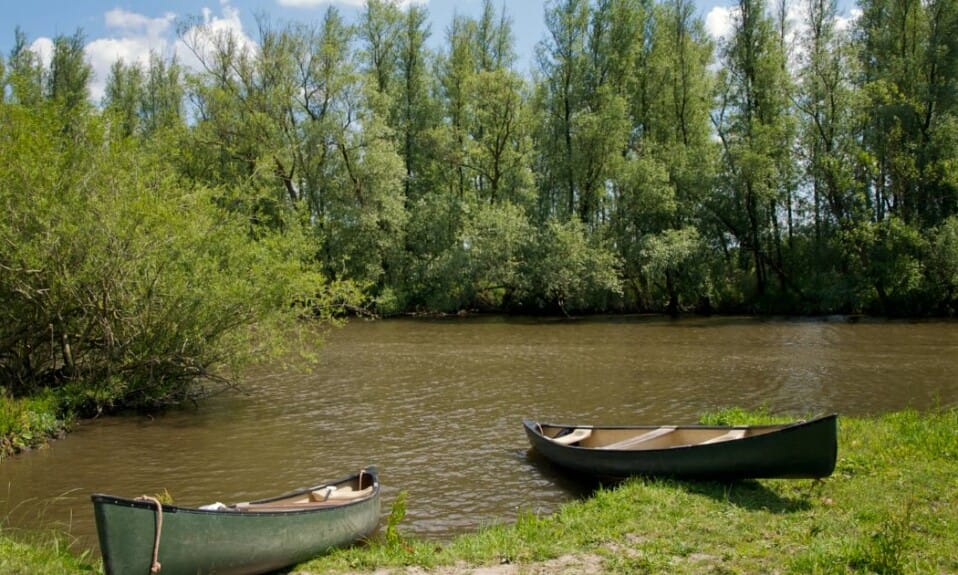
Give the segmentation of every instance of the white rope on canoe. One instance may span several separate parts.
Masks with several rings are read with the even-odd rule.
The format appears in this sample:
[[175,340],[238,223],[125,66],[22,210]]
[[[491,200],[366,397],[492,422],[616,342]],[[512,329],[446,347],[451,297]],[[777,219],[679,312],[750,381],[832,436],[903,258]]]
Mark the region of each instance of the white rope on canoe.
[[156,508],[156,522],[154,546],[153,550],[152,561],[150,568],[150,573],[154,575],[160,572],[161,568],[161,564],[158,560],[158,555],[162,526],[162,503],[157,499],[150,496],[144,495],[137,498],[137,500],[152,502]]

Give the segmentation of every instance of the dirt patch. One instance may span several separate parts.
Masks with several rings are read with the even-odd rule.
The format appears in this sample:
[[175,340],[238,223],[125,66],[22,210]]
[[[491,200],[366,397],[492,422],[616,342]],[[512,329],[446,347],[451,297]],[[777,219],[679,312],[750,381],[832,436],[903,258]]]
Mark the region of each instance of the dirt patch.
[[[344,575],[598,575],[603,573],[601,556],[589,554],[574,555],[570,554],[546,561],[531,563],[506,563],[488,566],[471,566],[463,564],[438,567],[434,569],[425,569],[421,567],[412,567],[392,569],[380,569],[370,573],[349,573]],[[311,575],[305,572],[297,572],[290,575]]]

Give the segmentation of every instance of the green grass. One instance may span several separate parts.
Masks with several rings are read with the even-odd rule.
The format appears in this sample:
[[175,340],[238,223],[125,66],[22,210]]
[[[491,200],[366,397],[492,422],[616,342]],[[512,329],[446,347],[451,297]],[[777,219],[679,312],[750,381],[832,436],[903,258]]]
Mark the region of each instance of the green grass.
[[44,444],[50,439],[59,435],[65,431],[69,423],[59,417],[60,400],[53,394],[48,392],[29,398],[10,398],[0,387],[0,462],[10,454]]
[[[587,499],[570,503],[553,515],[521,514],[515,523],[491,525],[443,544],[403,536],[406,498],[398,496],[378,536],[366,545],[336,551],[293,569],[298,574],[369,572],[415,566],[428,569],[450,566],[478,567],[511,563],[522,573],[697,574],[701,573],[866,574],[958,573],[958,457],[958,409],[922,414],[910,410],[873,418],[839,418],[839,460],[834,474],[826,480],[770,480],[724,483],[634,479],[614,487],[600,489]],[[0,573],[82,573],[100,569],[88,556],[72,557],[57,536],[36,535],[28,541],[0,530]],[[767,422],[769,414],[728,411],[702,418],[731,424]]]
[[89,552],[76,556],[69,552],[65,537],[50,532],[26,534],[0,530],[0,573],[7,575],[71,575],[85,573],[97,573],[101,571],[99,561],[93,562]]
[[[300,566],[297,572],[316,573],[377,570],[414,565],[425,566],[519,564],[533,570],[536,563],[564,558],[576,562],[567,572],[582,571],[591,564],[593,573],[864,573],[893,574],[958,572],[958,459],[958,409],[925,414],[909,411],[873,418],[839,418],[839,460],[834,474],[826,480],[770,480],[739,482],[733,484],[634,479],[612,488],[599,490],[587,500],[570,503],[553,516],[522,515],[515,524],[490,526],[442,545],[398,536],[394,525],[388,542],[384,536],[364,546],[340,550]],[[773,419],[767,414],[733,410],[703,417],[703,421],[730,423],[762,423]]]

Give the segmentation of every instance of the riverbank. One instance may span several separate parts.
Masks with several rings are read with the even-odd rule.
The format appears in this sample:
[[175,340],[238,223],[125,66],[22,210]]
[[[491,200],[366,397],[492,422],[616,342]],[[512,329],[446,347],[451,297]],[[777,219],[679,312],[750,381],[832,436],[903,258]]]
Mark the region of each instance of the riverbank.
[[63,436],[69,428],[71,422],[60,417],[60,399],[51,393],[45,393],[31,398],[17,399],[6,397],[0,387],[0,465],[3,459],[18,452],[46,445],[49,441]]
[[[381,541],[364,548],[342,550],[305,564],[295,572],[303,574],[373,572],[381,574],[452,573],[480,573],[488,575],[535,573],[958,573],[958,459],[958,409],[926,414],[908,411],[871,418],[839,418],[839,460],[834,474],[826,480],[763,480],[729,484],[635,479],[613,488],[598,490],[592,497],[565,506],[550,517],[526,513],[513,525],[491,526],[441,546],[419,541]],[[754,423],[755,416],[744,415],[737,423]]]
[[[958,479],[958,409],[923,414],[907,411],[870,418],[839,418],[839,459],[834,475],[823,481],[762,480],[729,484],[635,479],[614,487],[599,489],[590,497],[568,504],[554,515],[538,515],[528,509],[514,524],[489,526],[442,544],[402,536],[403,502],[397,503],[376,539],[365,546],[339,550],[291,570],[302,575],[325,573],[370,573],[398,575],[468,573],[490,575],[552,573],[958,573]],[[73,573],[99,569],[95,562],[63,554],[63,540],[25,544],[0,531],[0,571],[7,573]],[[758,416],[744,414],[735,423],[754,423]]]

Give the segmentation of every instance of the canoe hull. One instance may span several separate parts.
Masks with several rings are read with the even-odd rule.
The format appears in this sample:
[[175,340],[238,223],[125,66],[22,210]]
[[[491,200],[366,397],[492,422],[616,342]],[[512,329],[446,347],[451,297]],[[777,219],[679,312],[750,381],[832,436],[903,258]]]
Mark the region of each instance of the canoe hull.
[[[212,511],[163,505],[158,558],[164,575],[210,573],[238,575],[264,573],[307,560],[332,548],[349,544],[373,532],[380,521],[380,498],[378,481],[373,473],[371,480],[374,488],[371,496],[337,505],[313,509],[268,512],[260,511]],[[100,547],[107,575],[145,574],[150,572],[157,526],[156,505],[150,502],[97,494],[92,496]]]
[[[523,421],[527,436],[533,448],[552,463],[579,473],[600,477],[622,478],[632,476],[654,476],[690,479],[735,480],[766,478],[820,478],[829,476],[834,471],[837,455],[837,416],[830,415],[805,422],[781,426],[753,426],[756,431],[763,427],[779,428],[744,438],[702,445],[686,445],[657,449],[606,449],[560,444],[544,436],[540,431],[541,425],[529,420]],[[707,426],[689,426],[685,429],[714,429]],[[637,430],[649,430],[653,427],[636,427]]]

